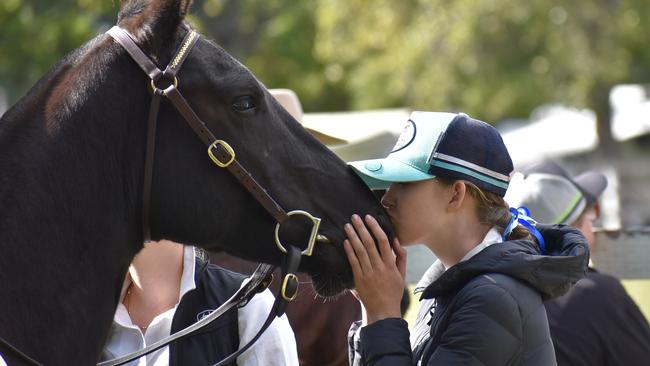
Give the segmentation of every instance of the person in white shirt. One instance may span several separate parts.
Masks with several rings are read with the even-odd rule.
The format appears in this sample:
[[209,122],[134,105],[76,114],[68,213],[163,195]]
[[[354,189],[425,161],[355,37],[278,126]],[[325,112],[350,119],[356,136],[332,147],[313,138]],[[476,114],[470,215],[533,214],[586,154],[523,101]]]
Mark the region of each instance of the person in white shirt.
[[[204,317],[217,308],[245,283],[245,276],[231,272],[208,262],[196,255],[196,248],[168,241],[146,243],[142,251],[137,254],[129,268],[111,328],[100,360],[108,360],[134,352],[181,330]],[[127,364],[141,366],[184,365],[212,365],[231,354],[254,337],[271,309],[274,299],[268,289],[254,297],[246,306],[232,309],[196,335],[173,343]],[[298,365],[295,337],[286,315],[275,320],[252,347],[237,357],[237,365]]]

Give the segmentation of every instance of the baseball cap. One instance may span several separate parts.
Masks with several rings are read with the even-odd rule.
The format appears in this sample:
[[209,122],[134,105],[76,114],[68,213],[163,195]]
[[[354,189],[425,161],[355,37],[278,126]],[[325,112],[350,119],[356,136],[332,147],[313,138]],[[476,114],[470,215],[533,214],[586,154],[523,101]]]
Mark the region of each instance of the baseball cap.
[[555,162],[549,160],[534,165],[523,171],[524,179],[514,184],[510,193],[509,204],[515,206],[524,206],[529,209],[536,221],[546,224],[570,224],[579,218],[586,206],[596,202],[606,187],[607,183],[606,177],[601,173],[596,171],[588,171],[574,178],[569,174],[567,170]]
[[574,222],[580,215],[586,206],[587,203],[585,197],[577,186],[570,180],[560,175],[544,173],[530,173],[524,177],[522,181],[514,181],[508,196],[508,202],[511,206],[518,207],[523,206],[529,209],[531,215],[537,222],[545,224],[566,224]]
[[596,202],[604,191],[607,186],[607,180],[604,174],[595,170],[591,170],[583,173],[575,177],[572,177],[567,170],[557,163],[551,160],[547,160],[530,167],[523,172],[525,176],[535,173],[543,173],[560,176],[572,182],[580,191],[585,197],[588,205]]
[[431,179],[437,176],[472,182],[480,188],[503,197],[507,189],[513,167],[512,161],[500,135],[494,127],[482,121],[474,119],[463,113],[453,113],[414,111],[411,115],[390,154],[385,158],[350,162],[349,164],[371,189],[387,189],[393,182],[411,182]]

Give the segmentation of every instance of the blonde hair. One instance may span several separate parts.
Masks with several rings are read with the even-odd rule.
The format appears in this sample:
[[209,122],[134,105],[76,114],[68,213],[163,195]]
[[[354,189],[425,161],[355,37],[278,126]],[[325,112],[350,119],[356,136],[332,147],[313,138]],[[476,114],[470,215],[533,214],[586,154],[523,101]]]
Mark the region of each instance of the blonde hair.
[[[502,197],[494,193],[485,191],[481,189],[474,184],[463,180],[467,188],[467,191],[476,203],[476,212],[480,223],[485,225],[497,227],[498,231],[502,234],[510,222],[511,218],[510,207]],[[532,234],[524,226],[517,225],[505,239],[508,240],[526,240],[537,241]],[[448,186],[452,185],[456,180],[446,178],[436,177],[440,182]]]

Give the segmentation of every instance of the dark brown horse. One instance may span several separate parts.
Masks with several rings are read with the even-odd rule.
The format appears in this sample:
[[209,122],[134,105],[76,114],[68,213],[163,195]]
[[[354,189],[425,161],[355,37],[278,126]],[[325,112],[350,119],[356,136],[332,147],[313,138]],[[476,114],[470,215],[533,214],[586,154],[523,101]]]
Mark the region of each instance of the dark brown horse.
[[[113,39],[103,33],[58,62],[0,121],[0,337],[38,361],[50,365],[89,365],[95,363],[112,319],[123,277],[134,254],[142,248],[142,195],[147,116],[151,93],[147,77]],[[237,158],[280,205],[287,210],[302,209],[322,218],[320,233],[330,238],[331,244],[317,246],[312,257],[304,258],[300,268],[311,275],[317,291],[330,296],[352,285],[351,273],[341,246],[343,237],[342,226],[353,213],[378,215],[382,222],[388,222],[379,203],[344,163],[311,136],[279,106],[253,74],[219,47],[201,36],[178,74],[180,91],[213,134],[233,145]],[[221,249],[239,257],[278,264],[283,256],[273,243],[274,220],[227,171],[217,168],[207,157],[204,146],[172,106],[164,101],[159,114],[149,222],[153,240],[165,238],[210,249]],[[168,64],[188,29],[183,19],[190,3],[183,0],[123,0],[117,23],[132,34],[140,47],[161,67]],[[6,347],[0,347],[0,353],[11,365],[20,363]],[[299,230],[289,226],[285,231],[289,238]]]

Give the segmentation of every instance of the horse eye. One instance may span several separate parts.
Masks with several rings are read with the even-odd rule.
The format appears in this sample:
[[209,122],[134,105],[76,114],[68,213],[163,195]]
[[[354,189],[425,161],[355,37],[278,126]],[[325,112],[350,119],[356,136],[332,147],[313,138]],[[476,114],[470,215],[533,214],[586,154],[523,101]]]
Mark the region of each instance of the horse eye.
[[253,98],[250,96],[239,96],[241,97],[236,98],[232,105],[232,107],[235,111],[240,112],[246,112],[250,113],[254,112],[257,107],[254,102]]

